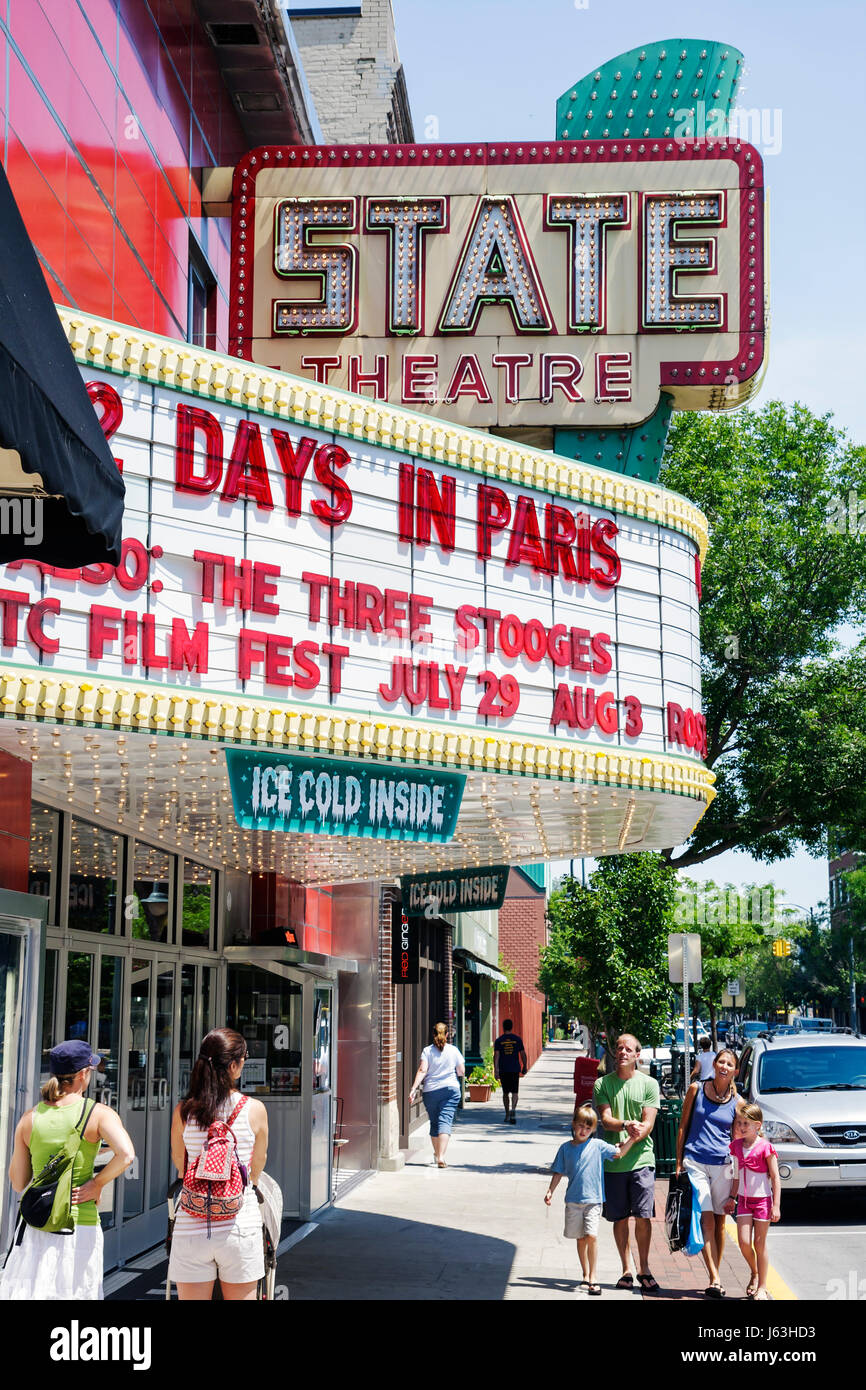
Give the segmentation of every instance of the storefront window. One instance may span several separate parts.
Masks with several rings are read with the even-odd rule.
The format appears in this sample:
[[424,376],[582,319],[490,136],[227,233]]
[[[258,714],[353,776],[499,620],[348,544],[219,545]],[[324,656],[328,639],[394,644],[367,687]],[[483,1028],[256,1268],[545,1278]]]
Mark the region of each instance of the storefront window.
[[134,850],[134,893],[137,900],[132,921],[133,938],[164,942],[171,941],[172,916],[171,907],[171,857],[163,851],[137,841]]
[[57,860],[57,848],[59,837],[59,813],[50,808],[33,803],[31,809],[28,892],[50,900],[48,922],[56,921],[56,904],[51,906],[51,891],[54,886]]
[[211,928],[215,895],[215,871],[184,858],[183,864],[182,933],[182,945],[208,948],[211,944]]
[[118,880],[121,862],[121,841],[120,836],[74,817],[71,828],[68,917],[69,930],[103,933],[111,932],[115,929],[117,913]]
[[302,988],[272,973],[245,966],[230,966],[228,973],[227,1006],[227,1026],[241,1032],[247,1042],[248,1056],[243,1075],[244,1090],[254,1093],[299,1094],[301,1089],[301,1034]]
[[54,1018],[57,984],[58,962],[58,950],[48,948],[45,953],[44,986],[43,998],[40,1084],[46,1081],[49,1075],[49,1052],[55,1044],[54,1025]]
[[69,953],[67,963],[65,1025],[62,1040],[73,1039],[89,1041],[91,1037],[90,1022],[90,1003],[93,957],[91,953]]

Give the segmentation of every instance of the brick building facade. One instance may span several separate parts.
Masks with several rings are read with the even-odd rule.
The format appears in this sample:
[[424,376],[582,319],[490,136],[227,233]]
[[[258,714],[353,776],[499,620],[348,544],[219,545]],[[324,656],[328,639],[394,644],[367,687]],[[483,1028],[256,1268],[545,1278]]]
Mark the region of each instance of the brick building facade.
[[499,947],[503,963],[515,973],[516,990],[498,995],[499,1020],[511,1016],[515,1030],[524,1040],[530,1067],[537,1059],[543,1047],[543,1014],[546,998],[538,987],[539,953],[547,942],[546,905],[546,890],[519,868],[511,868],[505,901],[499,913]]
[[[326,142],[367,143],[410,143],[415,140],[404,75],[398,53],[391,0],[364,0],[361,14],[293,18],[292,27]],[[340,80],[335,82],[335,68],[339,65]]]

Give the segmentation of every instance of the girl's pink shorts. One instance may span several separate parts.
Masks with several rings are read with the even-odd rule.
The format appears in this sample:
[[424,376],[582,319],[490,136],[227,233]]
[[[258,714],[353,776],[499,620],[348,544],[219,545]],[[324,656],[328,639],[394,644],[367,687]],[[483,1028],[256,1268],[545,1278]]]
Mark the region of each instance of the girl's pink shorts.
[[756,1220],[770,1221],[772,1212],[772,1198],[767,1196],[759,1197],[744,1197],[740,1196],[737,1203],[737,1218],[749,1216]]

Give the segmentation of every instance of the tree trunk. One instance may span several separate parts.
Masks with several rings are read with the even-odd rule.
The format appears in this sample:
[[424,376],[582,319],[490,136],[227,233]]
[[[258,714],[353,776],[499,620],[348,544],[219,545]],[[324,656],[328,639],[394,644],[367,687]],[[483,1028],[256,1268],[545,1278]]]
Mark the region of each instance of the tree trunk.
[[717,1025],[716,1014],[716,1009],[714,1004],[710,1002],[709,1006],[711,1029],[711,1033],[714,1053],[718,1051]]

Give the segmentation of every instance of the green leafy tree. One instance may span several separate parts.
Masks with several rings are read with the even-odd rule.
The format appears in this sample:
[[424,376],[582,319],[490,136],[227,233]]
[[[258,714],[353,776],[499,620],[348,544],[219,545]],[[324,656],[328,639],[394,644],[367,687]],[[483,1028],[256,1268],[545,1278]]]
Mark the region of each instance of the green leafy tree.
[[[772,1020],[775,1014],[810,1007],[822,1015],[847,1014],[849,995],[849,951],[852,932],[862,951],[862,930],[850,923],[831,923],[819,912],[808,920],[802,920],[792,911],[789,918],[780,927],[777,920],[775,934],[787,940],[793,949],[789,957],[776,957],[772,951],[772,937],[768,936],[747,953],[743,970],[749,1012]],[[861,969],[858,978],[865,977]]]
[[792,954],[787,957],[776,957],[772,951],[773,937],[769,934],[748,953],[743,963],[742,976],[749,1015],[773,1021],[778,1012],[788,1013],[798,1008],[808,996],[811,1002],[815,996],[814,989],[808,989],[805,983],[811,972],[807,958],[811,947],[820,949],[820,941],[809,943],[809,925],[793,922],[785,926],[781,934],[792,945]]
[[713,1041],[716,1042],[716,1018],[729,980],[742,972],[751,958],[750,953],[766,941],[761,914],[764,906],[774,901],[775,891],[771,885],[750,885],[742,890],[729,883],[721,887],[711,880],[699,883],[682,877],[678,885],[678,901],[675,930],[697,932],[701,938],[702,982],[689,990],[694,1012],[705,1009],[709,1012]]
[[499,993],[509,993],[515,990],[517,981],[516,968],[513,964],[506,962],[501,952],[498,955],[498,969],[506,978],[503,980],[494,981],[494,990]]
[[676,867],[686,868],[738,847],[766,863],[790,855],[799,841],[815,853],[823,851],[827,824],[837,824],[852,843],[866,838],[866,649],[839,651],[834,636],[841,624],[861,622],[866,614],[866,518],[859,518],[859,498],[866,504],[866,449],[853,446],[828,416],[818,418],[803,406],[770,402],[759,411],[743,410],[733,415],[682,413],[673,420],[659,481],[693,500],[709,517],[711,544],[702,578],[701,622],[703,706],[707,721],[708,765],[715,771],[717,796],[683,850],[666,852]]
[[548,907],[550,934],[548,946],[541,951],[539,986],[566,1016],[580,1017],[595,1038],[603,1032],[609,1043],[622,1031],[634,1032],[645,1047],[658,1043],[666,1030],[672,996],[667,977],[667,936],[672,929],[676,898],[676,875],[658,854],[642,853],[602,858],[585,887],[569,877],[551,895]]

